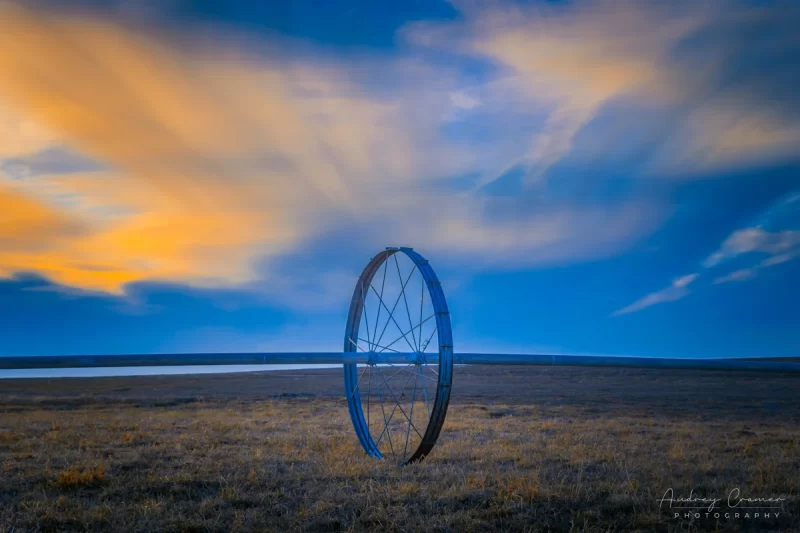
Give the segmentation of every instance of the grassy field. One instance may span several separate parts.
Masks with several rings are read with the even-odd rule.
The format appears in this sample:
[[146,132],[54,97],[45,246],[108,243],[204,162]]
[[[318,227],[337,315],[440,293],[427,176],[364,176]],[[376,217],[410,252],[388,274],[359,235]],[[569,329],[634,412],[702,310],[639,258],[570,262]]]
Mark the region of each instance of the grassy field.
[[[800,376],[619,369],[457,367],[451,408],[439,444],[425,462],[402,468],[365,457],[354,436],[343,397],[340,370],[223,375],[0,381],[0,532],[47,531],[370,531],[727,531],[800,530]],[[674,510],[658,503],[671,487],[675,495],[722,498],[709,518],[674,518]],[[782,498],[775,518],[733,517],[745,509],[728,509],[727,496],[737,487],[741,497]]]

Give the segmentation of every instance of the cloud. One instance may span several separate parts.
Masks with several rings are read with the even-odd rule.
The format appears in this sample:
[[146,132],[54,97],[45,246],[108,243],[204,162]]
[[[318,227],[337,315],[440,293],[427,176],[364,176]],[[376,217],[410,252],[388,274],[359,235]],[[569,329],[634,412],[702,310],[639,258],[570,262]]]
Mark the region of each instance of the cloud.
[[56,136],[49,132],[38,123],[32,120],[24,118],[11,107],[0,99],[0,159],[35,153],[48,147],[56,140]]
[[[515,155],[482,177],[478,185],[487,185],[514,168],[523,168],[527,185],[540,184],[554,165],[573,156],[594,160],[633,145],[653,152],[640,173],[675,176],[702,175],[722,168],[796,158],[800,131],[800,114],[792,96],[786,92],[798,67],[780,63],[797,49],[795,27],[800,20],[800,11],[793,5],[748,6],[733,1],[711,3],[607,2],[591,1],[552,5],[456,2],[464,17],[453,23],[414,23],[403,34],[416,45],[487,59],[497,66],[497,75],[483,87],[482,102],[494,108],[513,107],[513,113],[500,113],[498,119],[510,124],[527,121],[526,136],[521,136]],[[611,112],[607,126],[591,128],[592,122]],[[748,59],[757,53],[758,63]]]
[[789,252],[773,256],[763,260],[760,264],[760,266],[765,267],[772,266],[780,264],[787,262],[796,257],[800,256],[800,248]]
[[780,109],[753,109],[743,96],[726,103],[714,102],[706,105],[689,115],[687,122],[687,138],[692,143],[684,147],[683,152],[668,167],[678,167],[682,165],[702,169],[717,169],[734,168],[764,161],[785,159],[796,157],[796,148],[800,143],[800,124],[795,117],[782,116]]
[[[57,135],[57,140],[112,166],[115,172],[39,177],[25,180],[16,187],[25,191],[31,213],[53,211],[85,229],[76,238],[55,240],[19,215],[11,223],[28,228],[31,241],[39,244],[35,250],[0,249],[0,275],[22,270],[38,271],[56,282],[89,289],[120,292],[125,284],[145,279],[183,280],[199,285],[244,282],[253,276],[248,264],[257,254],[266,255],[288,244],[299,226],[281,218],[291,206],[291,196],[282,195],[283,209],[276,209],[275,192],[288,185],[286,177],[276,176],[269,182],[255,180],[259,169],[250,160],[260,153],[260,138],[279,148],[292,137],[291,111],[281,108],[283,85],[269,72],[255,72],[235,63],[224,67],[193,63],[179,52],[101,22],[32,12],[4,5],[0,34],[0,91],[30,118]],[[260,106],[247,110],[259,86],[266,97]],[[219,79],[231,78],[236,95],[226,92]],[[263,120],[261,113],[269,113],[274,121]]]
[[782,264],[800,256],[800,231],[789,230],[770,233],[758,227],[754,227],[736,231],[724,241],[720,249],[709,257],[704,264],[708,269],[743,254],[757,253],[769,255],[750,268],[741,269],[715,279],[714,284],[751,279],[756,276],[758,272],[766,268]]
[[89,15],[27,8],[0,2],[0,97],[18,117],[0,141],[29,130],[28,140],[1,154],[19,161],[59,146],[97,163],[95,171],[58,170],[51,160],[48,172],[0,177],[0,189],[17,209],[5,219],[0,240],[0,277],[23,271],[39,272],[59,284],[121,294],[128,284],[143,281],[166,281],[217,287],[252,283],[271,272],[264,265],[339,227],[354,227],[358,247],[422,242],[459,261],[478,251],[492,251],[498,265],[504,257],[518,265],[603,257],[626,247],[658,222],[660,208],[635,199],[590,206],[566,202],[540,210],[523,198],[511,202],[512,217],[500,214],[510,206],[453,189],[447,179],[470,172],[484,172],[498,164],[497,149],[476,150],[474,144],[449,140],[441,131],[448,106],[466,109],[483,101],[456,75],[412,58],[334,57],[271,42],[245,41],[239,36],[205,30],[167,33]]
[[468,110],[473,109],[481,105],[481,101],[475,97],[471,96],[464,91],[457,91],[450,93],[450,101],[454,107]]
[[[743,254],[756,253],[766,254],[770,256],[751,267],[736,270],[728,274],[716,277],[712,283],[717,284],[746,281],[755,277],[760,270],[783,263],[800,256],[800,232],[789,230],[771,233],[759,227],[751,227],[733,232],[722,244],[719,250],[710,255],[703,263],[704,268],[709,269]],[[688,285],[694,281],[700,274],[692,274],[677,279],[666,289],[650,294],[630,305],[613,313],[614,316],[638,311],[655,304],[679,299],[689,295]],[[794,198],[782,203],[780,207],[784,207],[792,202]]]
[[[621,96],[636,93],[657,99],[667,97],[664,90],[667,73],[660,69],[676,41],[700,23],[689,19],[665,20],[654,16],[653,10],[644,10],[627,3],[600,6],[595,3],[585,3],[578,7],[524,7],[493,4],[483,9],[471,4],[462,7],[465,22],[446,25],[420,23],[409,28],[405,34],[412,42],[434,47],[455,48],[461,52],[488,58],[502,67],[500,78],[486,86],[487,101],[507,100],[510,96],[518,101],[515,111],[529,115],[537,112],[545,114],[545,119],[516,157],[505,168],[522,165],[527,169],[525,179],[529,184],[539,181],[546,171],[571,151],[577,133],[596,116],[604,105]],[[480,184],[485,185],[499,177],[505,171],[485,176]]]
[[756,225],[735,231],[724,240],[717,251],[713,253],[703,262],[703,266],[709,269],[742,256],[761,255],[762,260],[748,268],[740,269],[715,279],[713,283],[724,283],[732,281],[742,281],[753,278],[763,269],[785,263],[800,256],[800,231],[792,230],[766,231],[765,227],[781,226],[792,220],[792,214],[796,211],[793,204],[800,198],[796,191],[791,191],[768,207],[759,217]]
[[682,288],[686,287],[691,283],[697,278],[698,274],[688,274],[690,275],[683,276],[673,281],[673,286],[678,288]]
[[[723,263],[733,260],[743,255],[752,254],[768,255],[757,263],[747,268],[739,269],[715,278],[712,283],[719,284],[745,281],[753,278],[763,269],[785,263],[800,256],[800,231],[786,230],[771,232],[767,231],[761,226],[753,226],[735,231],[725,239],[718,249],[703,261],[702,266],[706,269],[712,269]],[[780,199],[767,209],[760,218],[764,225],[770,225],[788,213],[793,212],[793,205],[798,199],[797,193],[791,192]],[[661,293],[655,293],[614,314],[621,314],[626,310],[642,310],[642,303],[657,299]],[[679,289],[692,282],[697,275],[677,279],[667,291],[673,288]],[[668,292],[667,296],[679,295],[678,291]]]
[[767,264],[776,264],[788,260],[793,252],[800,248],[800,231],[789,230],[771,233],[766,231],[759,227],[752,227],[734,231],[722,244],[719,250],[715,252],[706,259],[704,266],[708,268],[715,266],[722,262],[746,253],[759,253],[766,254],[782,258],[776,261],[771,261]]
[[615,311],[611,316],[618,316],[639,311],[657,304],[676,301],[690,294],[689,285],[699,276],[696,272],[676,279],[666,288],[649,294],[628,306]]
[[749,269],[743,269],[737,270],[729,274],[716,278],[713,282],[714,284],[718,284],[739,281],[743,281],[752,278],[755,274],[753,269],[747,268]]
[[[579,257],[605,257],[618,253],[655,229],[665,214],[662,207],[646,201],[630,201],[623,204],[612,204],[604,206],[578,207],[553,202],[548,205],[534,204],[524,216],[500,216],[495,213],[509,207],[508,202],[487,200],[452,209],[443,206],[441,216],[419,220],[418,233],[428,232],[428,242],[436,248],[443,247],[451,250],[465,261],[500,267],[504,264],[541,265],[564,263]],[[416,223],[411,223],[404,229],[411,233],[415,231]]]
[[0,247],[5,253],[0,256],[0,272],[8,261],[5,254],[14,253],[37,253],[53,244],[77,236],[81,236],[85,231],[79,221],[59,211],[39,202],[20,191],[0,183],[0,211],[3,215],[0,219]]
[[761,270],[774,266],[785,263],[797,257],[800,257],[800,247],[783,254],[773,255],[761,261],[750,268],[740,269],[723,276],[717,277],[714,281],[715,285],[734,281],[743,281],[754,278]]
[[[522,7],[503,3],[457,5],[463,14],[458,22],[413,24],[402,31],[407,43],[396,55],[333,56],[296,41],[260,41],[217,30],[140,25],[144,19],[109,19],[75,11],[25,7],[0,1],[0,194],[16,209],[0,228],[0,277],[29,269],[73,287],[119,293],[130,283],[155,279],[205,286],[242,285],[273,275],[275,283],[289,283],[269,269],[269,263],[339,228],[351,228],[358,239],[351,246],[373,247],[396,243],[433,247],[455,263],[475,259],[495,267],[563,263],[618,254],[657,227],[666,211],[658,199],[628,196],[585,203],[566,198],[544,180],[551,167],[577,154],[609,153],[611,144],[635,145],[644,135],[631,136],[627,126],[596,133],[591,123],[615,108],[615,124],[634,124],[642,113],[648,133],[653,115],[667,117],[659,171],[680,172],[784,157],[796,143],[796,113],[782,104],[755,72],[725,84],[741,58],[737,29],[756,23],[752,46],[766,46],[761,29],[794,16],[795,10],[724,8],[719,5],[678,9],[655,2]],[[477,174],[477,189],[514,169],[523,169],[525,182],[541,186],[511,198],[470,191],[454,177]],[[24,162],[59,148],[94,162],[94,168],[50,160],[44,172]],[[419,46],[449,51],[460,58],[444,69]],[[789,23],[777,25],[772,54],[786,50]],[[447,133],[454,115],[460,127],[482,131],[474,140]],[[687,40],[700,38],[708,54],[686,54]],[[466,73],[478,61],[490,64],[486,80]],[[777,251],[764,261],[776,264],[794,257],[792,250]]]

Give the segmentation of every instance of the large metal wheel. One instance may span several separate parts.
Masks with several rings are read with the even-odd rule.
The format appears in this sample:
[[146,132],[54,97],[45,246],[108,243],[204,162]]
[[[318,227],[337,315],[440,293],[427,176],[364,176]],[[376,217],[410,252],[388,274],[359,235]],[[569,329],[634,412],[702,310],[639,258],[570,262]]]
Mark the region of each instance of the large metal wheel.
[[372,457],[390,459],[401,464],[416,462],[427,456],[434,446],[444,423],[449,401],[452,378],[453,351],[452,334],[449,313],[440,282],[427,260],[410,248],[389,248],[372,258],[362,273],[355,288],[349,311],[344,342],[344,351],[368,357],[368,364],[344,364],[345,389],[350,415],[358,438],[365,451]]

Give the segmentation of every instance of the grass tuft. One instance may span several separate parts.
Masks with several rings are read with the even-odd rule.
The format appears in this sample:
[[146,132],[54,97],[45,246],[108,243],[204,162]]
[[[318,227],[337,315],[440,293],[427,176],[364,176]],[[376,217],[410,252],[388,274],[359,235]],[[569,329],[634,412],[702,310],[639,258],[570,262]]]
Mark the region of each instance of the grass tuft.
[[58,473],[56,480],[56,485],[63,488],[86,487],[98,486],[104,482],[106,473],[104,465],[101,464],[96,467],[91,467],[71,466],[67,469]]

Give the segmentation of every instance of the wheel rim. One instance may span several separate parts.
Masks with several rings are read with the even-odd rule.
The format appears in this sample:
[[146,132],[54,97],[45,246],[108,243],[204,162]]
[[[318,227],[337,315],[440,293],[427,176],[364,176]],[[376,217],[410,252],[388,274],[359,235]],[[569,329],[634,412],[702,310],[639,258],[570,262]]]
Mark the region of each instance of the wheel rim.
[[440,282],[427,260],[410,248],[388,248],[372,259],[362,273],[353,293],[344,340],[344,352],[358,352],[362,355],[400,352],[416,354],[409,364],[369,363],[364,365],[344,364],[345,388],[350,414],[356,433],[363,448],[371,457],[391,459],[401,464],[416,462],[427,456],[435,445],[446,416],[452,379],[452,335],[449,313]]

